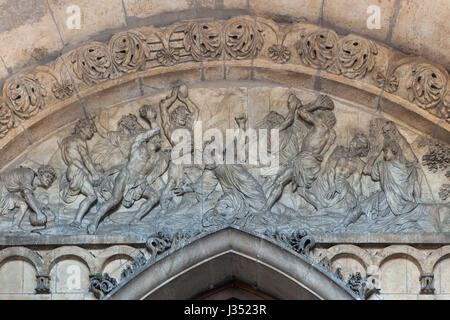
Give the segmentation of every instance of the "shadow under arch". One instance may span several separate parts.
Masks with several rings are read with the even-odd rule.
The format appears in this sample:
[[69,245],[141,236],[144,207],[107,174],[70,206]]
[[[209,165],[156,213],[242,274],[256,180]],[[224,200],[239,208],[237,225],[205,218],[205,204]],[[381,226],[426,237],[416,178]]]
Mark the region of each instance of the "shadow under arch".
[[174,248],[154,259],[150,260],[136,273],[122,282],[108,295],[103,299],[112,300],[173,299],[181,300],[194,298],[202,294],[232,281],[238,281],[246,284],[257,290],[277,299],[285,299],[308,300],[312,299],[341,300],[351,300],[360,299],[344,283],[333,276],[311,259],[301,255],[267,237],[235,227],[228,227],[195,238],[188,244],[181,248]]

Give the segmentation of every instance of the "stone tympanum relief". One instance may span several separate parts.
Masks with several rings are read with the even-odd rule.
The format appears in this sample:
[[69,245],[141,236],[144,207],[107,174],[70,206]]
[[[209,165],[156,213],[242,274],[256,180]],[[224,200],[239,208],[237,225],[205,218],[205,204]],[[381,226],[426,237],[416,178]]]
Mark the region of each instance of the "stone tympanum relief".
[[[449,177],[440,171],[447,169],[446,146],[424,138],[388,120],[360,109],[340,103],[325,95],[284,88],[190,88],[182,86],[91,115],[57,132],[0,175],[1,211],[0,225],[2,234],[17,235],[141,234],[149,236],[161,232],[172,235],[182,232],[201,232],[208,229],[234,225],[285,240],[296,239],[303,250],[307,250],[308,233],[433,233],[450,231],[448,200],[439,199],[439,190]],[[256,144],[250,140],[253,128],[260,148],[265,145],[269,159],[278,159],[276,166],[267,171],[267,162],[260,157],[252,162],[248,157]],[[230,149],[243,152],[247,157],[231,163],[224,160]],[[199,38],[204,32],[214,34],[214,29],[208,31],[193,25],[192,30]],[[228,140],[227,129],[239,129],[238,135]],[[194,161],[199,155],[204,159],[200,162]],[[132,36],[125,41],[139,41]],[[433,165],[433,159],[444,164]],[[230,24],[230,33],[237,32]]]

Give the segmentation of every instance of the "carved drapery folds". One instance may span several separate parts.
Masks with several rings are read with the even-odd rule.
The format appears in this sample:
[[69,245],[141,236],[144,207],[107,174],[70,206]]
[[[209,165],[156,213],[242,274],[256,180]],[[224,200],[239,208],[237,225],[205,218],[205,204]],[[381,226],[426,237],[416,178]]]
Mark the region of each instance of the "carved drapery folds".
[[[383,88],[385,92],[397,95],[414,105],[436,117],[449,121],[450,95],[448,73],[444,68],[418,58],[403,58],[401,54],[367,39],[351,34],[343,36],[332,30],[305,23],[282,25],[270,20],[257,17],[240,16],[224,21],[204,21],[178,22],[166,28],[145,27],[134,30],[123,31],[111,37],[109,43],[92,42],[65,54],[47,67],[47,71],[42,71],[42,66],[17,75],[5,83],[2,95],[8,106],[0,108],[0,138],[5,136],[12,126],[8,109],[13,112],[13,118],[28,119],[34,116],[42,109],[49,106],[53,103],[73,97],[78,82],[82,83],[81,89],[124,75],[163,66],[169,66],[190,61],[220,60],[225,54],[228,59],[242,60],[249,59],[268,59],[277,64],[292,64],[320,70],[341,76],[348,79],[358,79]],[[35,76],[36,72],[47,73],[53,80],[45,81]]]

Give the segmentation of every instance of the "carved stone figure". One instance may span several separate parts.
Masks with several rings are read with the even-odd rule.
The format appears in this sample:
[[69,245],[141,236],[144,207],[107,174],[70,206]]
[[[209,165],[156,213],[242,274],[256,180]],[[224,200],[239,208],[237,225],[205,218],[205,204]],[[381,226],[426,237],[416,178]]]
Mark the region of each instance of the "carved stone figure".
[[[172,146],[174,146],[180,142],[173,139],[175,130],[180,129],[188,130],[188,131],[192,138],[194,135],[193,128],[194,122],[198,120],[200,109],[189,99],[187,86],[182,85],[173,89],[172,94],[160,103],[160,109],[162,122],[162,126],[165,136]],[[180,186],[183,178],[184,166],[171,162],[169,169],[169,180],[162,196],[161,202],[164,209],[172,209],[177,205],[172,202],[174,195],[172,190]]]
[[29,168],[21,167],[16,169],[12,169],[0,174],[0,215],[6,215],[13,211],[15,208],[19,208],[19,214],[15,217],[14,226],[19,228],[26,214],[29,212],[29,220],[31,225],[35,227],[42,227],[46,225],[48,219],[46,213],[49,209],[42,206],[36,198],[33,191],[38,188],[48,189],[57,178],[55,170],[51,166],[43,165],[36,172]]
[[349,148],[338,146],[330,156],[325,167],[325,172],[318,177],[311,186],[311,193],[316,200],[317,207],[332,209],[334,211],[345,211],[351,208],[355,208],[363,195],[361,178],[365,163],[360,159],[367,156],[369,152],[370,144],[369,140],[362,134],[356,134],[350,143]]
[[62,186],[61,191],[61,195],[64,202],[71,203],[77,198],[80,193],[86,197],[81,203],[74,220],[71,225],[74,227],[81,228],[81,223],[83,218],[87,213],[93,204],[97,201],[98,197],[94,187],[102,182],[102,172],[92,161],[87,145],[87,141],[92,139],[97,130],[92,118],[87,118],[79,120],[75,127],[74,133],[63,140],[60,146],[62,159],[67,166],[66,175],[67,183]]
[[275,203],[280,197],[284,187],[289,181],[294,181],[302,195],[312,206],[317,206],[310,198],[306,190],[310,188],[320,172],[324,154],[327,152],[335,140],[336,134],[333,128],[336,123],[336,119],[333,113],[334,104],[330,98],[326,96],[319,96],[316,102],[310,105],[299,108],[298,113],[303,120],[312,125],[312,127],[308,132],[302,142],[300,151],[292,161],[292,165],[279,174],[274,185],[279,185],[279,188],[272,189],[268,197],[268,210],[270,211]]
[[[345,219],[344,226],[356,221],[362,214],[366,214],[371,220],[384,220],[391,222],[384,227],[394,230],[397,227],[405,228],[408,223],[414,224],[427,215],[421,202],[421,188],[418,182],[418,172],[417,163],[410,162],[405,159],[400,146],[395,140],[385,140],[383,151],[383,159],[378,161],[372,166],[371,173],[372,180],[380,182],[381,191],[375,193],[361,203],[361,209],[356,210]],[[439,231],[439,218],[434,215],[433,220],[434,227]],[[410,226],[410,228],[417,228],[417,226]],[[399,222],[402,226],[398,226]]]
[[[160,176],[167,169],[159,152],[161,148],[160,128],[150,130],[138,135],[135,139],[133,143],[128,161],[126,165],[120,172],[114,182],[114,188],[112,192],[112,197],[101,206],[96,214],[94,219],[88,227],[88,231],[91,235],[95,233],[101,220],[103,219],[105,215],[122,202],[126,207],[130,207],[138,200],[145,197],[148,201],[142,206],[135,219],[139,220],[144,216],[150,212],[159,201],[159,195],[151,186],[152,180]],[[153,178],[150,177],[150,184],[148,180],[151,174]]]

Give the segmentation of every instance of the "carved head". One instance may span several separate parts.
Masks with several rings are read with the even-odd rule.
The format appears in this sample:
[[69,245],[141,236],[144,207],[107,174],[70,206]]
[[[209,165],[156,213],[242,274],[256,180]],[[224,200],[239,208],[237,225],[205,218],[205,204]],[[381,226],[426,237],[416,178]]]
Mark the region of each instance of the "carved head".
[[48,189],[53,183],[57,178],[57,175],[55,171],[52,166],[47,165],[43,165],[38,169],[37,173],[38,179],[39,177],[40,184],[43,188]]
[[385,138],[386,139],[392,139],[396,136],[397,130],[397,129],[394,122],[390,121],[386,121],[385,125],[382,127],[382,131]]
[[171,113],[170,116],[171,122],[175,124],[180,127],[185,127],[187,124],[190,118],[190,113],[187,107],[184,103],[180,103]]
[[402,157],[402,152],[401,148],[397,142],[393,140],[389,139],[385,140],[383,148],[384,158],[385,161],[390,161],[398,159]]
[[129,132],[131,134],[135,133],[138,131],[143,129],[143,128],[139,123],[137,117],[133,114],[127,114],[129,115],[121,116],[123,117],[119,120],[118,125],[119,129],[125,130]]
[[359,133],[355,135],[350,143],[349,147],[351,156],[356,156],[362,158],[366,157],[369,153],[370,149],[370,143],[366,136],[363,134]]
[[93,116],[92,118],[87,118],[81,119],[76,123],[74,131],[74,134],[79,134],[84,140],[88,140],[92,139],[92,138],[97,131],[96,125],[95,124]]
[[157,112],[155,108],[150,105],[146,104],[145,104],[139,109],[140,117],[148,121],[155,121],[157,117]]

